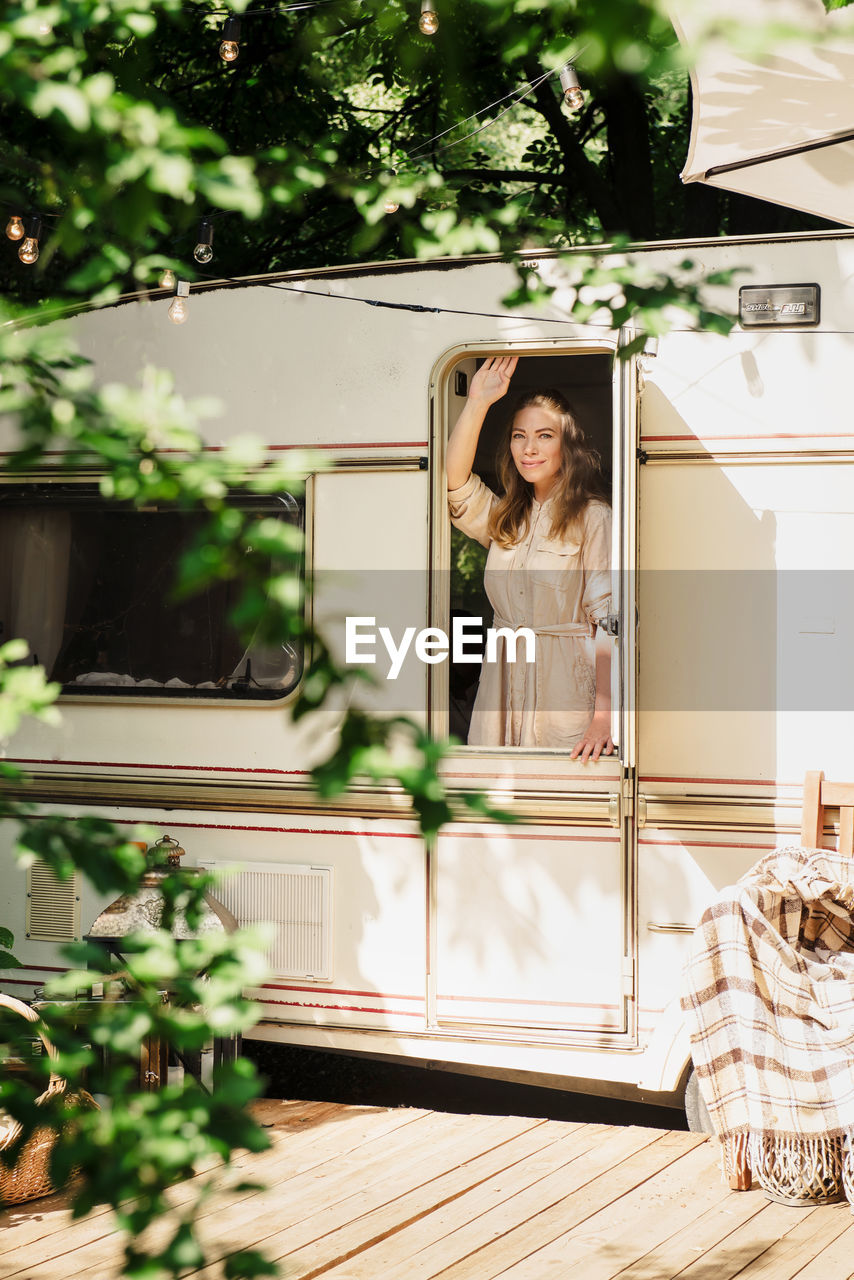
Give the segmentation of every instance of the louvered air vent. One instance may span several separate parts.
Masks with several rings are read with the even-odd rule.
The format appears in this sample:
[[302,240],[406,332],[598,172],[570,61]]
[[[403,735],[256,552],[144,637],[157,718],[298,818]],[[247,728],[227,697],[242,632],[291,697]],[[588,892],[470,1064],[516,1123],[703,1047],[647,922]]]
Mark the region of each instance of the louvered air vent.
[[[243,864],[236,873],[229,875],[215,889],[214,894],[233,914],[241,925],[271,921],[277,928],[276,940],[269,953],[269,961],[273,974],[278,977],[330,980],[332,976],[331,913],[332,868],[298,865]],[[207,861],[206,865],[212,869],[234,865]]]
[[80,938],[80,896],[79,881],[77,873],[69,881],[59,881],[42,861],[36,861],[27,870],[27,883],[26,937],[38,941],[70,941]]

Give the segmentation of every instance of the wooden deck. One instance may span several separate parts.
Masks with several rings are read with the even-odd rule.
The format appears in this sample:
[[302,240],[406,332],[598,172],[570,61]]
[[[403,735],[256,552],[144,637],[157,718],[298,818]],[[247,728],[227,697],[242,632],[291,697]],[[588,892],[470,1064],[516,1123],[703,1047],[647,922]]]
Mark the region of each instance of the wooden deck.
[[[854,1219],[847,1204],[804,1211],[768,1203],[760,1192],[731,1193],[720,1182],[715,1144],[693,1134],[649,1129],[314,1103],[264,1102],[260,1117],[272,1126],[273,1148],[260,1156],[243,1156],[232,1170],[218,1174],[220,1190],[207,1204],[203,1235],[216,1259],[240,1247],[256,1246],[281,1262],[285,1280],[435,1280],[489,1280],[498,1276],[521,1280],[670,1280],[678,1276],[687,1280],[849,1280],[854,1272]],[[121,1241],[104,1211],[73,1223],[58,1196],[0,1212],[0,1275],[6,1280],[107,1280],[120,1274]],[[237,1193],[228,1189],[247,1177],[267,1184],[265,1192]],[[222,1276],[221,1264],[191,1273],[199,1280]],[[187,1185],[174,1189],[177,1204],[187,1195]]]

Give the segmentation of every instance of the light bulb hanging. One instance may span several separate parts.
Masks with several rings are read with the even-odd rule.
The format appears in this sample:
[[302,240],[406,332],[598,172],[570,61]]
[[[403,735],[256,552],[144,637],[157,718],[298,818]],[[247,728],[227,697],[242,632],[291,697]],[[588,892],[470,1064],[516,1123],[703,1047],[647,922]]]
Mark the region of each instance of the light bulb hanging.
[[429,35],[435,34],[439,26],[439,21],[438,14],[435,8],[434,0],[421,0],[421,12],[419,22],[419,29],[422,34]]
[[[384,198],[383,205],[384,212],[389,215],[393,214],[399,210],[399,203],[394,199],[390,193],[387,193]],[[386,174],[386,178],[390,183],[395,181],[397,177],[397,171],[391,167]]]
[[13,241],[19,241],[24,235],[24,226],[23,219],[18,215],[11,215],[6,225],[5,232],[8,238]]
[[572,63],[567,63],[560,71],[560,83],[565,104],[573,111],[580,110],[584,103],[584,94],[574,67]]
[[230,17],[225,20],[222,35],[222,39],[219,49],[219,56],[226,63],[234,62],[239,54],[239,43],[241,32],[241,24],[239,18]]
[[169,307],[167,314],[169,320],[175,324],[182,324],[188,319],[188,308],[185,300],[189,297],[190,286],[188,281],[178,281],[175,296]]
[[203,218],[199,224],[196,243],[193,253],[194,259],[199,263],[204,265],[210,262],[213,256],[212,246],[214,230],[213,224],[208,218]]
[[177,278],[174,271],[169,268],[164,268],[160,275],[158,282],[160,288],[174,290],[177,282]]
[[33,265],[39,257],[39,239],[41,232],[41,219],[36,215],[29,215],[24,226],[24,236],[18,250],[18,255],[21,262],[26,265]]

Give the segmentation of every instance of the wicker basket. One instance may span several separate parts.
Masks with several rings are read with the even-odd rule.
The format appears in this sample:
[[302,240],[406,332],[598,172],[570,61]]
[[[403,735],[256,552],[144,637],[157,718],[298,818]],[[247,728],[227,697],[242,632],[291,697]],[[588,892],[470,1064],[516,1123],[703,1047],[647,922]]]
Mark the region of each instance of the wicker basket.
[[[54,1190],[49,1177],[50,1157],[57,1139],[56,1129],[44,1125],[35,1129],[21,1150],[13,1167],[0,1164],[0,1206],[19,1203],[52,1194]],[[14,1011],[34,1024],[36,1033],[40,1038],[51,1061],[55,1061],[57,1053],[42,1031],[37,1013],[28,1006],[15,998],[0,993],[0,1007]],[[17,1140],[21,1132],[21,1125],[0,1110],[0,1150],[5,1150]],[[64,1094],[66,1090],[66,1081],[52,1071],[47,1089],[36,1100],[36,1105],[41,1105],[54,1096]],[[82,1092],[74,1097],[93,1107],[97,1105],[89,1094]]]

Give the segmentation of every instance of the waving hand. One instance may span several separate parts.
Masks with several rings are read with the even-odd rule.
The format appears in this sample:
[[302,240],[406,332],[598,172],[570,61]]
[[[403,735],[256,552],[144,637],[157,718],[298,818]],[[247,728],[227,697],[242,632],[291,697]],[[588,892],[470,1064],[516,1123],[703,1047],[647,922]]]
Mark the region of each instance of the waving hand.
[[472,378],[469,391],[469,399],[478,401],[487,406],[494,403],[505,395],[509,387],[510,381],[517,364],[518,356],[505,356],[501,357],[491,357],[485,360]]

